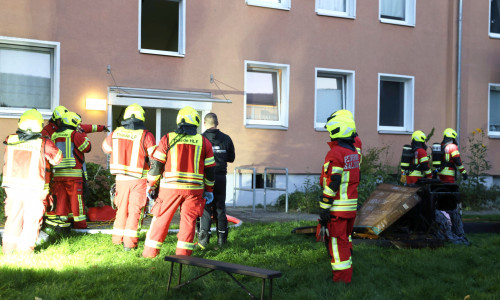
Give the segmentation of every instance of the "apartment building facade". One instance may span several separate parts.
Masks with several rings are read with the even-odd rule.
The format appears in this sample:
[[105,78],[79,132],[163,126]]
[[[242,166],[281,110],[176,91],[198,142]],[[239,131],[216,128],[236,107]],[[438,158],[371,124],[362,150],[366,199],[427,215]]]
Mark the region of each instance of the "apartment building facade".
[[[337,109],[345,108],[353,112],[364,148],[387,147],[386,163],[397,166],[402,145],[410,142],[412,132],[418,129],[428,133],[434,128],[436,133],[429,143],[440,142],[440,134],[446,127],[458,128],[462,148],[473,130],[480,128],[487,133],[488,159],[492,164],[491,175],[500,175],[500,102],[500,0],[462,0],[444,1],[414,0],[89,0],[0,0],[0,135],[6,136],[15,131],[20,114],[27,108],[37,107],[48,120],[54,107],[61,105],[81,114],[84,123],[118,126],[121,114],[127,105],[137,103],[145,108],[148,129],[154,133],[158,142],[163,134],[174,129],[176,112],[185,105],[191,105],[203,115],[214,111],[219,117],[220,129],[231,136],[236,148],[236,159],[229,169],[228,202],[232,202],[233,179],[238,187],[250,187],[253,181],[247,170],[255,168],[257,188],[266,168],[280,168],[271,180],[274,187],[285,187],[285,177],[281,169],[286,168],[289,174],[288,190],[292,191],[302,186],[306,178],[315,178],[320,172],[329,138],[323,127],[327,116]],[[105,133],[89,134],[93,148],[86,160],[106,165],[106,157],[99,148]],[[250,204],[252,198],[250,193],[238,191],[238,205]],[[244,175],[233,177],[234,167],[242,167]]]

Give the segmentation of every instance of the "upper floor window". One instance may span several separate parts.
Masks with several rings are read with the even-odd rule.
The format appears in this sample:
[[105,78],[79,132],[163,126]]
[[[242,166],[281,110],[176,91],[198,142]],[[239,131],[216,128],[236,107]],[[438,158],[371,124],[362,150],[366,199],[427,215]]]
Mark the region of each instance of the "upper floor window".
[[341,109],[346,109],[352,112],[354,111],[354,71],[328,69],[316,68],[315,93],[315,115],[314,128],[321,131],[325,130],[324,126],[328,117],[334,112]]
[[51,116],[53,110],[59,103],[59,74],[60,44],[56,42],[52,42],[13,38],[0,36],[0,116],[15,117],[19,117],[27,108],[36,108],[46,117]]
[[289,65],[267,63],[246,61],[245,84],[245,125],[248,127],[278,129],[287,129],[288,125],[289,81]]
[[184,56],[185,52],[185,0],[139,0],[139,47],[140,53],[180,56]]
[[500,137],[500,84],[489,84],[489,91],[488,114],[488,136],[493,137]]
[[416,0],[379,0],[379,17],[381,22],[394,24],[401,25],[411,26],[415,26]]
[[316,0],[316,12],[318,15],[322,15],[340,17],[351,18],[355,18],[356,14],[356,0]]
[[246,0],[246,4],[250,5],[273,8],[278,9],[290,10],[291,6],[291,0]]
[[499,38],[500,38],[500,0],[491,0],[490,3],[490,12],[489,33],[490,37]]
[[411,133],[413,130],[413,114],[414,92],[414,77],[410,76],[406,76],[386,74],[379,74],[379,94],[378,117],[378,131],[390,133],[392,132]]

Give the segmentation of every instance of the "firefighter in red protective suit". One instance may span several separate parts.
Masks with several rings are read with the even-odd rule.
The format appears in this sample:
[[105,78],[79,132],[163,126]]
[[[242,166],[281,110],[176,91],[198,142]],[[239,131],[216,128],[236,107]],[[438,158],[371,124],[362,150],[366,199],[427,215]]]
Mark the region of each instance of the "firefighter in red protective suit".
[[323,193],[320,200],[320,222],[328,228],[329,236],[328,250],[332,258],[331,263],[334,282],[350,283],[352,276],[352,263],[350,237],[356,216],[358,192],[360,156],[354,144],[355,124],[351,119],[339,116],[330,116],[325,126],[330,135],[331,141],[328,143],[331,149],[326,155],[320,179],[320,184],[323,189]]
[[52,136],[52,140],[63,153],[63,161],[58,165],[54,167],[52,193],[57,200],[55,214],[57,218],[47,219],[46,223],[57,228],[68,228],[71,224],[68,218],[70,213],[72,213],[73,219],[73,227],[79,229],[83,229],[87,228],[84,199],[83,198],[84,180],[86,180],[86,169],[84,153],[90,152],[91,148],[91,144],[86,135],[86,134],[77,130],[81,122],[81,118],[77,113],[71,112],[67,112],[62,117],[62,125]]
[[427,147],[426,143],[426,135],[422,131],[418,130],[412,134],[412,140],[411,145],[414,157],[410,164],[410,169],[409,173],[406,177],[406,185],[415,185],[418,179],[423,178],[432,178],[432,172],[429,165],[429,158],[426,151]]
[[10,253],[16,250],[22,252],[33,252],[38,236],[43,216],[45,210],[44,201],[48,192],[48,185],[45,180],[46,176],[46,168],[48,164],[57,165],[62,161],[62,153],[51,140],[42,137],[41,132],[43,124],[42,115],[35,109],[30,109],[23,113],[19,121],[16,134],[9,135],[4,142],[6,146],[4,160],[2,187],[6,190],[5,213],[7,218],[2,239],[2,249],[4,253]]
[[441,146],[443,154],[443,157],[441,161],[441,168],[438,173],[439,180],[444,183],[455,183],[455,168],[461,173],[464,180],[467,180],[468,176],[467,172],[462,164],[461,159],[456,140],[457,135],[456,131],[450,128],[446,128],[443,133],[443,141],[441,142]]
[[155,136],[145,128],[145,114],[143,108],[139,105],[134,103],[126,108],[124,114],[121,126],[114,130],[102,143],[102,148],[105,153],[110,154],[110,173],[116,175],[116,191],[114,202],[117,208],[116,218],[113,227],[112,240],[113,244],[119,245],[123,243],[124,250],[127,251],[137,248],[138,240],[143,218],[145,213],[144,209],[146,205],[147,199],[145,195],[146,188],[147,174],[149,170],[149,160],[156,146]]
[[200,117],[196,110],[188,106],[180,110],[177,116],[178,129],[163,136],[153,155],[152,165],[147,177],[148,181],[147,195],[150,196],[160,180],[159,194],[152,209],[153,219],[146,237],[145,246],[142,255],[149,258],[156,257],[159,253],[163,242],[168,232],[168,228],[176,210],[180,206],[181,219],[176,250],[176,255],[191,255],[194,245],[196,219],[203,214],[205,203],[209,204],[213,199],[213,190],[215,174],[215,161],[211,144],[208,139],[197,133],[197,128],[200,123]]

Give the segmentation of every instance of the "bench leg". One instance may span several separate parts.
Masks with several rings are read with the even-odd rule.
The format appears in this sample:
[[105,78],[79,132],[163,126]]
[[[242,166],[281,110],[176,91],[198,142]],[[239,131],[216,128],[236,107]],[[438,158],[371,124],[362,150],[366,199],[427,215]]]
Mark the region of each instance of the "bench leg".
[[261,298],[259,299],[263,300],[264,299],[265,289],[265,283],[266,279],[264,279],[266,278],[262,279],[262,283],[261,294]]
[[270,278],[270,282],[269,293],[269,299],[271,300],[272,298],[272,278]]
[[171,284],[171,280],[173,272],[174,262],[171,262],[170,274],[169,276],[167,288],[167,294],[168,292]]
[[178,285],[182,284],[181,283],[182,271],[182,265],[184,264],[179,264],[179,272]]
[[[253,299],[257,299],[256,298],[245,286],[234,277],[231,273],[227,272],[224,273],[228,274],[243,290],[245,290],[249,296]],[[261,298],[262,300],[262,296],[261,294]]]

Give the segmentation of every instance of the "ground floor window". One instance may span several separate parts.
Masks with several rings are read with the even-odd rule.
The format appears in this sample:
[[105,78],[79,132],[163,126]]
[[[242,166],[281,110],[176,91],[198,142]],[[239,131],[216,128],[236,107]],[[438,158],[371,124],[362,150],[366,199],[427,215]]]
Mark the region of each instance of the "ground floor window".
[[490,84],[489,95],[489,100],[488,133],[489,136],[500,137],[500,84]]

